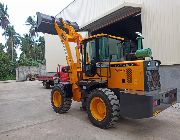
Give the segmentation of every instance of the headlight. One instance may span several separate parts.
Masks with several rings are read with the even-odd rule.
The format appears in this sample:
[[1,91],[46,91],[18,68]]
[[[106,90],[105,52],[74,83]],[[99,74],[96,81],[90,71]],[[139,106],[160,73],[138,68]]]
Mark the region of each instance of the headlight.
[[151,64],[151,62],[149,62],[148,65],[149,67]]

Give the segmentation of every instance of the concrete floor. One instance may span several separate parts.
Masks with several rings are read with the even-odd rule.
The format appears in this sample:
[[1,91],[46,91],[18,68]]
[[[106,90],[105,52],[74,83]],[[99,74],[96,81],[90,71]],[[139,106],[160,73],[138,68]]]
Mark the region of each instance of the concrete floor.
[[68,113],[64,114],[56,114],[52,109],[50,103],[50,94],[51,90],[43,89],[42,85],[39,81],[29,82],[17,82],[13,81],[9,83],[0,82],[0,140],[12,139],[15,140],[27,140],[31,139],[44,140],[48,139],[51,140],[98,140],[139,140],[180,140],[180,104],[176,104],[176,109],[175,107],[171,107],[164,111],[156,117],[147,119],[137,120],[124,119],[120,120],[118,124],[113,128],[107,130],[103,130],[93,126],[89,121],[86,112],[80,111],[80,103],[73,103],[72,107]]

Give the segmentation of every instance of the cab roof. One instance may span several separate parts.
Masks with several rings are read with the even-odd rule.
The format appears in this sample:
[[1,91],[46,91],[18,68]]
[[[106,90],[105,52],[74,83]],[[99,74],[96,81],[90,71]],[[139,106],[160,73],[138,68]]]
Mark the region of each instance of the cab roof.
[[87,38],[84,38],[81,42],[81,43],[85,42],[90,41],[96,38],[106,37],[118,40],[123,41],[125,41],[125,39],[121,37],[112,36],[112,35],[105,34],[101,33],[103,34],[99,34],[91,36]]

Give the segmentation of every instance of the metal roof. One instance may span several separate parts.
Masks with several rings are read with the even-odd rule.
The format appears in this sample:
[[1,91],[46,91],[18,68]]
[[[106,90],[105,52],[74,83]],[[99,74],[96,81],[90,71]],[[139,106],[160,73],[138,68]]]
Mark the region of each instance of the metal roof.
[[82,27],[81,30],[86,30],[92,32],[100,29],[109,25],[123,20],[129,17],[134,15],[134,16],[140,13],[141,13],[141,8],[139,7],[125,6],[107,15],[96,20],[91,23],[86,25],[87,26]]

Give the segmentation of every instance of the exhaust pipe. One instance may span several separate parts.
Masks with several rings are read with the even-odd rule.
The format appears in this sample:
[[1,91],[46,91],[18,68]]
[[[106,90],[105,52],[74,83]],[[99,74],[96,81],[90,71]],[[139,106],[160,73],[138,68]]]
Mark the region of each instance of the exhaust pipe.
[[[62,22],[62,18],[56,19],[58,18],[54,18],[53,16],[46,15],[39,12],[35,13],[37,14],[37,23],[35,31],[38,32],[46,33],[54,35],[58,35],[57,34],[56,30],[54,26],[54,22],[56,21],[60,28],[68,34],[69,34],[69,30],[65,28],[64,27]],[[77,31],[79,30],[79,27],[76,22],[73,22],[65,21],[65,23],[71,26]]]

